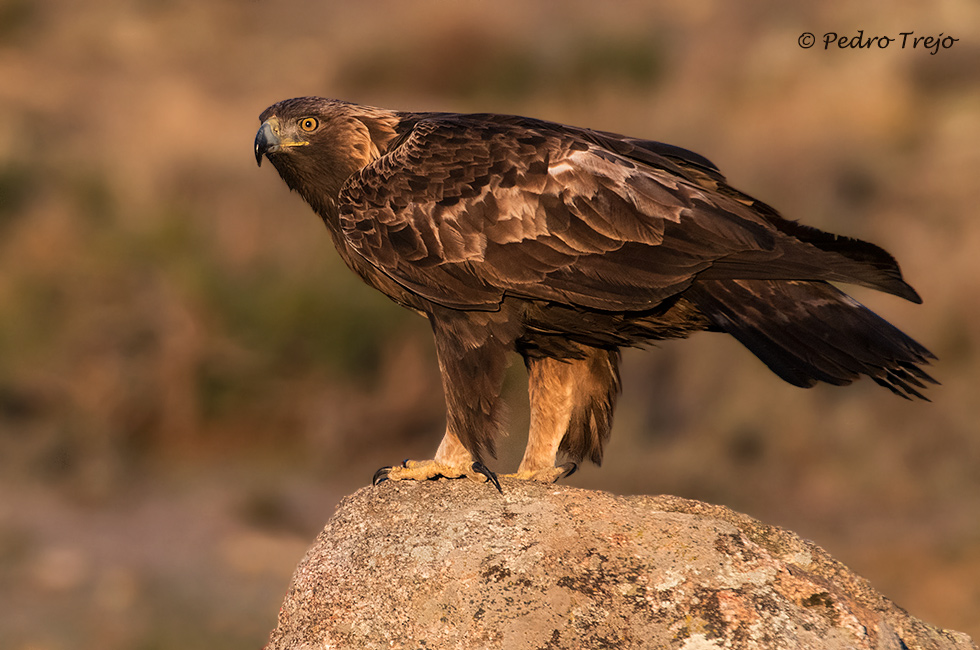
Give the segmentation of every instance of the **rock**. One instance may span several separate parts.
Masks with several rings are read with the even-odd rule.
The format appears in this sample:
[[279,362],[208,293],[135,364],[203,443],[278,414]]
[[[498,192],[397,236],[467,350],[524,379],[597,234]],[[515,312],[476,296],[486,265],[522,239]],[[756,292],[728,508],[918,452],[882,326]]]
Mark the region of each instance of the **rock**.
[[345,499],[297,568],[267,649],[472,649],[719,648],[776,648],[977,649],[966,634],[937,629],[912,617],[818,547],[790,533],[719,506],[667,496],[625,496],[503,479],[503,495],[488,485],[465,480],[386,483],[363,489]]

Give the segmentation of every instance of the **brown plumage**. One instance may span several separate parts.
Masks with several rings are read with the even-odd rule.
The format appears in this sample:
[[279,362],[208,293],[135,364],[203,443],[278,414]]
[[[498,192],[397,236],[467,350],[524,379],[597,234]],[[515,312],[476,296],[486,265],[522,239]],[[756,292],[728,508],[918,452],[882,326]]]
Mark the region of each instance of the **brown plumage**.
[[320,98],[297,98],[266,108],[254,146],[258,163],[265,154],[291,189],[298,191],[326,223],[342,258],[366,283],[430,319],[447,401],[447,432],[433,462],[415,463],[388,471],[389,479],[460,475],[493,453],[499,418],[498,400],[508,352],[519,352],[528,366],[532,415],[528,446],[518,475],[552,481],[565,470],[554,466],[559,449],[573,461],[601,461],[619,388],[619,348],[708,330],[729,332],[786,381],[805,388],[819,381],[844,385],[864,374],[903,397],[922,397],[920,389],[933,380],[920,368],[934,358],[929,351],[829,283],[861,284],[921,303],[889,254],[873,244],[827,233],[784,219],[770,207],[730,187],[715,165],[701,156],[670,145],[516,116],[396,112]]

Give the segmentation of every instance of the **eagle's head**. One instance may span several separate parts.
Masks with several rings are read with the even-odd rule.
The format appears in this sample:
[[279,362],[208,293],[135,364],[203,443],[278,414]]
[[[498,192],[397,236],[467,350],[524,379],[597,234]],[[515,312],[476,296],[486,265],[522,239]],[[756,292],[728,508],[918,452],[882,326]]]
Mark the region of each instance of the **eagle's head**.
[[298,192],[323,217],[334,210],[341,187],[350,176],[379,157],[395,134],[394,127],[399,119],[394,112],[318,97],[302,97],[279,102],[264,110],[259,118],[262,123],[255,138],[255,157],[260,166],[264,155],[270,161],[290,188]]

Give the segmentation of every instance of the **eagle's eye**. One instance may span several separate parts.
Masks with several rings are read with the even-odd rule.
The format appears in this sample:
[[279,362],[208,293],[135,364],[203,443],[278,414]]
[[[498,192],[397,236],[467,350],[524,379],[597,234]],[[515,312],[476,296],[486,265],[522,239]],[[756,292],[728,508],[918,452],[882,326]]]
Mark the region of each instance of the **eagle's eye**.
[[301,129],[306,132],[310,132],[314,131],[318,127],[319,123],[317,119],[313,117],[307,117],[300,119],[299,124]]

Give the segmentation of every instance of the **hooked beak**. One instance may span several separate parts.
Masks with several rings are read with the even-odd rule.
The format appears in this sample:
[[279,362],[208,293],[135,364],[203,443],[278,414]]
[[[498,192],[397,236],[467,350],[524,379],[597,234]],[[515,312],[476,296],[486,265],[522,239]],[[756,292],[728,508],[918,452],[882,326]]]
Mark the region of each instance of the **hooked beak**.
[[278,129],[278,121],[274,116],[263,123],[257,133],[254,144],[255,148],[255,155],[258,166],[261,166],[262,157],[269,152],[274,152],[280,150],[282,143],[277,133]]

